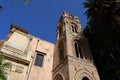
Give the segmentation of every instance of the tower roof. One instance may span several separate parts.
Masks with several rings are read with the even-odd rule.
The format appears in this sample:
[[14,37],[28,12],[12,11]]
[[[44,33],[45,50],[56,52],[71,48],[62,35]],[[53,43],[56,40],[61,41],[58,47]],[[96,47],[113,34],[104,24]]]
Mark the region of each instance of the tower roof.
[[64,11],[61,16],[60,19],[60,20],[65,17],[69,17],[68,18],[76,20],[78,22],[80,22],[77,16],[73,16],[73,15],[66,11]]

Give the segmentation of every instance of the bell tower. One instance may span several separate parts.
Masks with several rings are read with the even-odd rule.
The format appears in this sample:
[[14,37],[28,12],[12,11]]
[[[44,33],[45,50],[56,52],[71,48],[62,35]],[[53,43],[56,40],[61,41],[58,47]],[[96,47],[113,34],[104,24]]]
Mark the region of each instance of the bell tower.
[[87,40],[84,36],[82,31],[80,23],[78,17],[72,15],[65,11],[64,11],[59,21],[58,20],[57,28],[56,32],[58,33],[56,34],[57,40],[54,51],[53,70],[53,80],[100,80],[99,77],[97,70],[93,62],[93,60],[89,47]]

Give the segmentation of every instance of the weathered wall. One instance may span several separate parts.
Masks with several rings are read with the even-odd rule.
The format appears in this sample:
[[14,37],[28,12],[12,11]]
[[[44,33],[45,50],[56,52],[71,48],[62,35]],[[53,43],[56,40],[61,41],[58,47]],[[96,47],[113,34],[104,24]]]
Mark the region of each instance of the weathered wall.
[[69,73],[70,71],[69,76],[70,79],[68,80],[82,80],[83,77],[87,77],[91,80],[100,80],[99,77],[98,73],[97,72],[96,67],[92,64],[91,63],[91,62],[86,60],[80,59],[75,58],[71,56],[68,57],[69,62],[68,60],[69,66]]
[[[51,43],[37,38],[33,37],[31,42],[30,45],[29,49],[30,49],[32,53],[31,64],[30,62],[31,66],[29,68],[30,72],[29,70],[29,80],[52,80],[52,76],[53,62],[53,54],[54,44]],[[36,66],[34,65],[37,52],[41,52],[44,53],[43,65],[40,67],[41,66]]]
[[28,34],[23,32],[21,29],[15,26],[12,26],[11,30],[10,31],[10,32],[7,37],[3,42],[3,44],[0,50],[3,54],[5,57],[6,61],[11,62],[12,64],[12,68],[9,72],[8,70],[9,77],[9,80],[25,80],[27,78],[28,72],[27,74],[29,63],[30,63],[31,53],[28,48],[30,42],[30,38]]
[[14,62],[15,61],[6,60],[6,62],[8,62],[12,63],[12,68],[9,70],[7,70],[8,74],[9,75],[8,80],[26,80],[27,74],[27,72],[28,66],[18,63]]

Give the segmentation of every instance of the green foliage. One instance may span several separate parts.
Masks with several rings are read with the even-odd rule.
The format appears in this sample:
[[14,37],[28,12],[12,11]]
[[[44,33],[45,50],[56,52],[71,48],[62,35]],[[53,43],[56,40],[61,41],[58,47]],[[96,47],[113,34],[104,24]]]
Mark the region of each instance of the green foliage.
[[[30,0],[24,0],[23,5],[24,6],[28,4]],[[3,7],[4,6],[0,5],[0,11],[2,11]],[[13,0],[16,2],[22,1],[20,0]]]
[[87,0],[84,4],[84,5],[87,9],[88,10],[84,13],[87,15],[88,19],[88,23],[85,29],[84,30],[84,34],[88,39],[91,49],[92,52],[95,59],[95,62],[98,69],[99,74],[101,78],[101,80],[120,80],[120,61],[120,36],[119,38],[120,32],[120,2],[113,0]]
[[25,0],[23,4],[23,5],[27,5],[28,4],[30,0]]
[[0,52],[0,80],[7,80],[7,72],[5,72],[5,70],[10,69],[11,69],[12,65],[11,63],[7,62],[6,63],[3,56]]
[[[24,6],[28,4],[30,0],[13,0],[13,1],[22,3],[21,2],[23,3],[23,7]],[[22,1],[23,1],[24,2],[22,2]]]

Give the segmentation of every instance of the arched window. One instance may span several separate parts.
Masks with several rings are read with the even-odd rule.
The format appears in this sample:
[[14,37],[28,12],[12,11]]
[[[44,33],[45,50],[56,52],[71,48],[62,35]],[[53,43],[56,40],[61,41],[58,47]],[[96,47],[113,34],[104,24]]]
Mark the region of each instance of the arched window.
[[83,54],[82,49],[80,43],[80,41],[76,40],[75,39],[75,44],[74,45],[76,54],[76,58],[77,57],[83,58]]
[[81,80],[90,80],[86,77],[82,77],[84,78]]
[[73,33],[77,33],[77,26],[73,23],[71,23],[71,28]]
[[77,29],[75,25],[70,26],[72,27],[72,31],[75,33],[77,33]]
[[59,74],[57,74],[54,80],[63,80],[63,77]]

